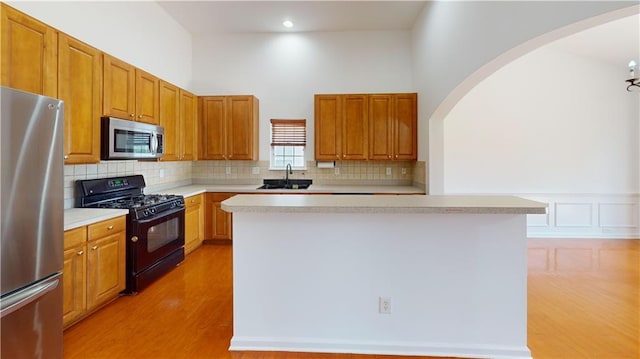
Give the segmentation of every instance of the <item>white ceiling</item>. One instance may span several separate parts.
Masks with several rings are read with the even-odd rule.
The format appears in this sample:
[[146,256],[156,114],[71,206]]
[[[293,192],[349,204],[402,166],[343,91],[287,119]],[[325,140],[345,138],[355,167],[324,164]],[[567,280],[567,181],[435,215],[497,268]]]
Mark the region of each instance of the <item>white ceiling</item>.
[[[159,5],[189,32],[195,36],[217,33],[307,32],[314,31],[410,30],[427,1],[201,1],[169,1],[159,0]],[[626,66],[630,59],[634,59],[640,64],[640,15],[635,15],[598,26],[557,41],[549,45],[558,50],[567,51],[578,55],[591,57],[620,66]],[[295,26],[289,30],[282,25],[283,20],[292,20]]]
[[[422,1],[158,1],[160,6],[189,32],[195,36],[209,33],[230,32],[260,33],[265,32],[349,31],[368,30],[407,30],[411,28],[426,2]],[[283,20],[292,20],[295,26],[289,30],[282,25]]]
[[552,49],[569,52],[576,55],[589,57],[612,64],[621,68],[625,68],[630,60],[633,59],[640,64],[640,15],[634,15],[597,26],[556,41],[547,46]]

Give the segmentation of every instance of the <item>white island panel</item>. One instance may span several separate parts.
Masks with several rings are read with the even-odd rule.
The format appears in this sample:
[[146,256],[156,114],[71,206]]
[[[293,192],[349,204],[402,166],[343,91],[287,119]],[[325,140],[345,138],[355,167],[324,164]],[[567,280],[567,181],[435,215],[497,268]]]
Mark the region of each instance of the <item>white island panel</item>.
[[[264,199],[253,197],[259,211],[249,210],[250,196],[237,196],[224,202],[222,207],[234,212],[233,224],[234,330],[230,350],[257,350],[417,355],[487,358],[531,358],[527,345],[526,264],[526,215],[518,213],[477,214],[477,209],[470,213],[374,213],[370,210],[360,213],[335,213],[330,210],[293,210],[285,203],[268,210],[259,203]],[[379,297],[391,298],[391,314],[379,314]],[[344,196],[337,200],[355,204],[360,196]],[[544,210],[545,204],[529,204],[535,211]],[[367,208],[386,208],[369,203]]]

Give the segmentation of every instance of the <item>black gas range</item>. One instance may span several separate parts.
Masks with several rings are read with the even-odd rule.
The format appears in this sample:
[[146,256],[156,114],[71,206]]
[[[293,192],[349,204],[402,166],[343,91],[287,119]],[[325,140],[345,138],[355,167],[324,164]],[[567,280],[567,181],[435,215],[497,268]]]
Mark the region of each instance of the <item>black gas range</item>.
[[89,208],[105,208],[128,209],[127,222],[126,261],[127,261],[126,278],[127,287],[124,294],[132,294],[138,292],[169,271],[184,260],[184,222],[185,209],[183,196],[167,194],[144,194],[145,182],[143,176],[139,175],[76,181],[76,207]]

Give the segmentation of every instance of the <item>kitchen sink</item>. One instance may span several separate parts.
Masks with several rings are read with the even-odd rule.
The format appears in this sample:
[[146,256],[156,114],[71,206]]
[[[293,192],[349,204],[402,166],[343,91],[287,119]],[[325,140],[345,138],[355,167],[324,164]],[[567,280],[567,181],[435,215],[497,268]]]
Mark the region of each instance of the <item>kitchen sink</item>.
[[312,184],[312,180],[308,179],[287,179],[289,180],[281,179],[263,179],[263,185],[256,189],[268,189],[272,190],[283,189],[306,189]]

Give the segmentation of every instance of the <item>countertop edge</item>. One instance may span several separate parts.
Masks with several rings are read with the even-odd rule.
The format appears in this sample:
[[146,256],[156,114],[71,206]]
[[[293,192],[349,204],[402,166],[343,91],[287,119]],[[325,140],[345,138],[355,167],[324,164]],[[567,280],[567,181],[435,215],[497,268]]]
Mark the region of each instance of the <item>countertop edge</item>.
[[72,208],[64,210],[64,231],[66,231],[93,224],[102,221],[111,219],[129,214],[129,210],[123,209],[114,209],[92,208]]

